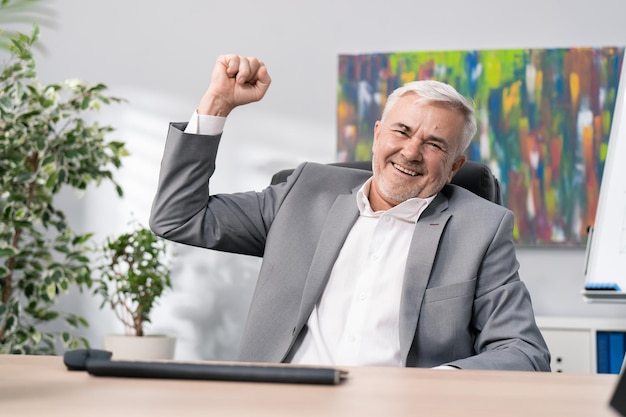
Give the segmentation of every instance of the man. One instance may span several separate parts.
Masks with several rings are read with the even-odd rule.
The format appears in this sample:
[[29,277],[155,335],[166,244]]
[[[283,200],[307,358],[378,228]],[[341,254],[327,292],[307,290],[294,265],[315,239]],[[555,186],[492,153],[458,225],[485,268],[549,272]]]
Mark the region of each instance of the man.
[[215,169],[215,160],[225,118],[235,107],[262,99],[272,81],[264,64],[259,59],[232,55],[218,57],[210,84],[189,124],[171,124],[164,152],[158,189],[153,205],[150,224],[156,234],[183,244],[264,257],[242,341],[240,359],[244,361],[337,365],[369,365],[549,371],[549,353],[534,320],[529,294],[519,278],[512,237],[513,213],[448,182],[466,160],[462,153],[477,130],[471,105],[451,87],[434,81],[411,83],[391,95],[380,121],[374,126],[373,173],[312,163],[301,164],[285,182],[258,192],[210,195],[207,185]]

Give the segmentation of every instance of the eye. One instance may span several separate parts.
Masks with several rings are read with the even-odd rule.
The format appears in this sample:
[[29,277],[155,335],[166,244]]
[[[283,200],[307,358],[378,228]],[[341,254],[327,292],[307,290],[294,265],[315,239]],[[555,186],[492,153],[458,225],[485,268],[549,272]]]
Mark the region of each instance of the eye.
[[430,141],[426,143],[435,150],[439,152],[448,152],[448,148],[446,143],[437,141]]
[[440,143],[436,142],[429,142],[429,145],[434,148],[439,150],[443,150],[443,148]]

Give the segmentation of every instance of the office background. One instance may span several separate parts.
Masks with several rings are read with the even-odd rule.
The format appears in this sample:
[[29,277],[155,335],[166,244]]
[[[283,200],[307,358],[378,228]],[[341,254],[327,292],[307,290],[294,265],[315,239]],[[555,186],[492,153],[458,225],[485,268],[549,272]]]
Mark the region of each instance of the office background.
[[[215,58],[224,52],[258,56],[266,63],[274,80],[265,100],[236,110],[228,119],[212,187],[215,193],[264,188],[275,171],[308,160],[331,163],[336,157],[336,122],[338,54],[400,51],[601,46],[622,46],[626,44],[626,4],[623,0],[571,1],[546,0],[508,1],[477,0],[441,2],[416,0],[299,2],[286,0],[201,2],[189,0],[113,0],[106,2],[83,2],[75,0],[53,0],[48,3],[55,12],[56,28],[43,27],[41,39],[45,49],[38,58],[40,79],[47,83],[71,78],[107,84],[113,94],[126,98],[129,102],[105,109],[98,117],[117,128],[111,137],[125,141],[132,154],[117,175],[127,195],[120,201],[107,185],[78,195],[72,191],[63,194],[61,204],[70,214],[71,225],[79,232],[94,231],[97,239],[125,230],[134,218],[146,224],[156,183],[168,122],[188,120],[207,85]],[[233,359],[261,260],[176,245],[173,249],[174,290],[163,298],[153,318],[152,331],[174,333],[178,338],[177,359]],[[582,297],[585,248],[518,248],[522,278],[531,289],[536,315],[570,317],[625,317],[626,305],[586,304]],[[99,310],[99,299],[87,293],[73,293],[64,299],[64,306],[87,317],[91,324],[85,333],[95,348],[101,346],[103,334],[121,331],[111,312]]]

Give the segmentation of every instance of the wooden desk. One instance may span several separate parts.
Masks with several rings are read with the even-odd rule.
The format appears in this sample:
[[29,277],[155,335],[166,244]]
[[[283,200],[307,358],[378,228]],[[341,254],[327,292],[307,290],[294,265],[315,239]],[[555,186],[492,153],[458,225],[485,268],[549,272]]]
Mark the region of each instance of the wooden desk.
[[285,384],[133,379],[93,377],[84,372],[66,370],[61,357],[0,355],[0,415],[17,417],[44,416],[116,416],[181,416],[274,416],[304,417],[309,416],[431,416],[532,417],[549,416],[614,417],[618,415],[607,405],[618,379],[615,375],[595,375],[522,372],[380,368],[348,368],[350,377],[339,386],[289,385]]

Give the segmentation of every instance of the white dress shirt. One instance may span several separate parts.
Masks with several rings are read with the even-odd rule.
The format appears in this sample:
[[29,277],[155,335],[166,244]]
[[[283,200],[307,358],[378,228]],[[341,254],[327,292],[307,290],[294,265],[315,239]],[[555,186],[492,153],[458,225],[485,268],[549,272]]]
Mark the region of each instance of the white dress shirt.
[[323,294],[314,309],[307,323],[308,330],[299,349],[292,358],[292,363],[306,364],[351,366],[356,365],[381,366],[404,366],[403,359],[400,354],[399,325],[399,311],[405,267],[415,222],[433,198],[424,199],[416,198],[410,199],[386,211],[372,211],[368,198],[371,178],[359,190],[355,204],[359,207],[360,215],[350,232],[338,256]]

